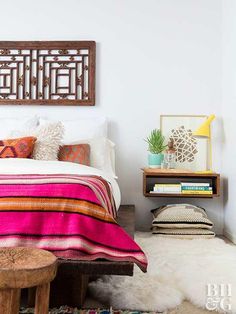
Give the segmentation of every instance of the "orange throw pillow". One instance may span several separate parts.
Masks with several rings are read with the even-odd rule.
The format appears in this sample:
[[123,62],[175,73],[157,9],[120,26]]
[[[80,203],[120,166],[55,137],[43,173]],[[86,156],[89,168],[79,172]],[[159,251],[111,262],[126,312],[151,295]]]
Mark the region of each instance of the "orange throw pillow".
[[85,165],[90,166],[90,145],[88,144],[77,144],[75,145],[65,145],[61,147],[59,152],[58,159],[58,160],[63,161],[67,161],[81,164]]
[[32,153],[33,152],[34,144],[37,139],[36,137],[23,137],[23,138],[0,140],[0,158],[30,158]]

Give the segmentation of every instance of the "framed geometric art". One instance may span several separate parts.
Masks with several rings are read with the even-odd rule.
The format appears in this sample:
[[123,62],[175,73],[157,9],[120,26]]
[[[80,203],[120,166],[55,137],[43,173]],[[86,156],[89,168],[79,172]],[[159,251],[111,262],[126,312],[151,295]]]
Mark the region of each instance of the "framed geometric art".
[[27,105],[67,105],[88,106],[95,105],[95,63],[96,43],[93,41],[0,41],[0,104]]
[[193,172],[208,169],[208,143],[207,139],[198,139],[193,137],[192,134],[207,118],[209,116],[203,115],[160,115],[160,128],[165,138],[166,144],[171,138],[173,140],[176,151],[176,168],[192,170]]

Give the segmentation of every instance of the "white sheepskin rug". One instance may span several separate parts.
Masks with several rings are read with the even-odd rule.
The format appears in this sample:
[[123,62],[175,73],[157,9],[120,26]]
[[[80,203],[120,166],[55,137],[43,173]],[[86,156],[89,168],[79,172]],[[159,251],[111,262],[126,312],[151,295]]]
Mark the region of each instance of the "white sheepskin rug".
[[232,290],[231,304],[232,308],[232,313],[236,313],[236,247],[226,243],[222,240],[217,238],[211,239],[201,239],[187,240],[173,239],[161,237],[147,233],[136,233],[136,239],[147,255],[149,264],[147,273],[143,273],[135,266],[134,277],[114,276],[106,276],[90,283],[89,288],[93,297],[105,304],[109,304],[116,309],[123,309],[147,311],[163,311],[174,308],[185,300],[187,300],[200,307],[205,308],[207,295],[206,291],[207,284],[231,284]]

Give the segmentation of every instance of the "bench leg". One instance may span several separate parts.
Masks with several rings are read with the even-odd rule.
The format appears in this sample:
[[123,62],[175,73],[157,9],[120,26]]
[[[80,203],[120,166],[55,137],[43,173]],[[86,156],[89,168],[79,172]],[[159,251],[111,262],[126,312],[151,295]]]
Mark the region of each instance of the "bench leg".
[[79,279],[80,281],[80,287],[79,300],[78,304],[79,302],[80,307],[82,307],[85,300],[85,299],[87,292],[88,284],[89,280],[89,276],[87,275],[81,275]]
[[20,301],[20,294],[21,290],[19,289],[0,289],[0,313],[9,314],[17,314],[19,313]]
[[35,314],[48,314],[49,308],[49,299],[50,287],[50,283],[45,284],[40,286],[37,286],[36,290],[35,307]]
[[30,307],[30,308],[35,306],[35,301],[36,291],[36,287],[30,287],[32,288],[28,288],[28,297],[27,306]]
[[72,274],[64,273],[59,273],[51,284],[50,307],[57,307],[63,305],[67,305],[69,306],[81,308],[84,302],[87,290],[89,276],[79,273],[75,274],[71,273]]

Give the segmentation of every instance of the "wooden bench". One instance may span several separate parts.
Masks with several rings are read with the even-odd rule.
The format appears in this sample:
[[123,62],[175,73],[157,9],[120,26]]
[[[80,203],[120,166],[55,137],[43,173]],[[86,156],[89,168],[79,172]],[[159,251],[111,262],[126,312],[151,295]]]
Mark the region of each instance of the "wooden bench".
[[[67,261],[59,260],[57,276],[51,285],[50,306],[58,306],[63,305],[76,306],[80,308],[83,304],[86,294],[89,278],[93,276],[108,275],[124,275],[133,276],[133,263],[129,262],[116,262],[103,260],[91,261],[73,261],[71,260]],[[134,237],[135,223],[135,209],[134,205],[123,205],[119,207],[118,216],[118,222],[132,238]]]

